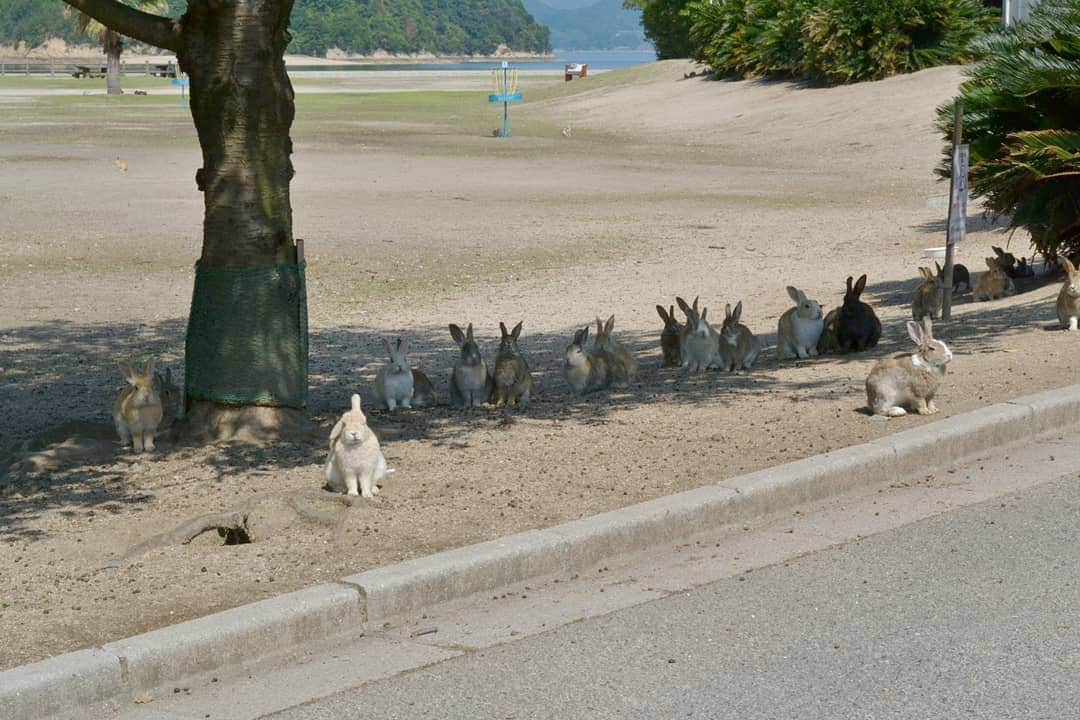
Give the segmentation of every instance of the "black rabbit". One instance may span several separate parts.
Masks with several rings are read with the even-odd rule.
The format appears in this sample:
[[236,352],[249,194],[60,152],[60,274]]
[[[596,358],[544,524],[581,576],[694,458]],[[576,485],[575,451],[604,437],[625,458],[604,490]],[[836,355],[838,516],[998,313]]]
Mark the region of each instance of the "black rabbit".
[[865,288],[867,277],[864,273],[853,285],[853,278],[849,276],[847,280],[847,289],[836,319],[836,332],[840,353],[858,352],[875,347],[880,339],[882,328],[880,321],[870,306],[859,299]]

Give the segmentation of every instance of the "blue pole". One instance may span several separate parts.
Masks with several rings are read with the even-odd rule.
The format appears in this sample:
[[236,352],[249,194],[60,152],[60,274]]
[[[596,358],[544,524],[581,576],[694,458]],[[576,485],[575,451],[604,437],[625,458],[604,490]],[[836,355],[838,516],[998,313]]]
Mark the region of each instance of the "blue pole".
[[[504,109],[503,138],[508,138],[510,133],[509,128],[509,114],[508,112],[509,102],[504,100]],[[508,65],[504,62],[502,67],[503,71],[503,88],[504,98],[508,95],[509,91],[508,76]]]

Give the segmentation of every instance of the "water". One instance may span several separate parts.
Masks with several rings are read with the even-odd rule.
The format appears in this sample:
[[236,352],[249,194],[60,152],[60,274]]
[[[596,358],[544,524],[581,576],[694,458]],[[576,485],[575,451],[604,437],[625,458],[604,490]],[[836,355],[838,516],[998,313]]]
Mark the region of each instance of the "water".
[[[594,50],[576,51],[556,50],[554,60],[513,60],[511,65],[522,70],[537,71],[562,71],[566,63],[587,63],[592,72],[620,69],[655,61],[657,57],[653,51],[627,50],[599,51]],[[498,61],[487,60],[470,62],[448,63],[376,64],[350,64],[306,66],[301,63],[289,65],[289,72],[409,71],[488,71],[501,65]]]

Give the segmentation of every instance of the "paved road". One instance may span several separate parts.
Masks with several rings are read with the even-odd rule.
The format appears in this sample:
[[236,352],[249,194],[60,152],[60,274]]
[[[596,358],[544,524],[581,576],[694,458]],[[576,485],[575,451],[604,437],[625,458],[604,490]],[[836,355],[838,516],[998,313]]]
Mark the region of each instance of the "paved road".
[[719,528],[711,535],[584,573],[522,584],[489,596],[467,599],[370,629],[367,636],[160,690],[149,704],[116,703],[99,708],[79,708],[63,720],[257,720],[425,718],[461,719],[728,718],[743,720],[951,720],[1080,719],[1080,435],[1074,432],[999,450],[980,458],[748,523]]
[[1000,498],[782,564],[398,676],[273,715],[276,720],[423,718],[475,720],[483,718],[680,718],[799,719],[1064,719],[1080,717],[1080,483],[1073,475],[1018,495]]

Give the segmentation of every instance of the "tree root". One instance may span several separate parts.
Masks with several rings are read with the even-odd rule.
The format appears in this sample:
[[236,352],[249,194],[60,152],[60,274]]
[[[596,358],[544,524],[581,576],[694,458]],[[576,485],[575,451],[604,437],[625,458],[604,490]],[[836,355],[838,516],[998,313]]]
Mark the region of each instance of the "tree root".
[[212,513],[195,517],[186,521],[171,531],[154,536],[136,546],[125,553],[125,558],[131,558],[159,548],[188,544],[196,537],[210,530],[217,530],[219,536],[224,537],[226,545],[251,543],[251,537],[248,527],[248,508],[233,508],[221,513]]

